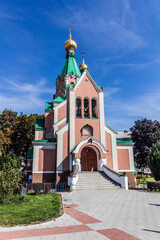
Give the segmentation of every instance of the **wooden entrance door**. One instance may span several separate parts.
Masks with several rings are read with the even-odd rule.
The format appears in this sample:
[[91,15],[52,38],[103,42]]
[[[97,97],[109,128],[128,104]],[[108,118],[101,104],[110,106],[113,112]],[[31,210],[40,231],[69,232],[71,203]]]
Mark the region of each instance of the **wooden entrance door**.
[[82,150],[81,155],[81,171],[97,171],[97,155],[94,149],[93,149],[89,147],[86,147]]

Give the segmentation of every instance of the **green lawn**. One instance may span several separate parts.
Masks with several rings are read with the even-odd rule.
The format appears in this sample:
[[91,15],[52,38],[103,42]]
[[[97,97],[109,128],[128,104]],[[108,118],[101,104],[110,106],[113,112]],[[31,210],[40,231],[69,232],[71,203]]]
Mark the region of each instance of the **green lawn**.
[[38,196],[31,195],[27,195],[22,201],[15,203],[13,202],[15,201],[0,203],[0,225],[7,225],[11,226],[16,225],[23,225],[36,223],[41,222],[58,217],[60,214],[60,195],[56,193],[51,193],[53,194],[43,195],[36,195]]

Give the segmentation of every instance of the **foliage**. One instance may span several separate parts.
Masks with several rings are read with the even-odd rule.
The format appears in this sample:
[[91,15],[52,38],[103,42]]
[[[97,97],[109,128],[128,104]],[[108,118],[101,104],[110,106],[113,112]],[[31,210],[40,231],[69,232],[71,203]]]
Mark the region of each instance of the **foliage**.
[[17,115],[17,113],[10,110],[5,109],[0,116],[0,152],[5,151],[5,152],[9,152],[11,143],[11,136],[13,132],[13,128],[16,121]]
[[[8,204],[9,200],[0,205],[0,225],[10,225],[8,226],[36,223],[46,221],[50,219],[52,219],[59,216],[60,212],[60,195],[55,193],[50,194],[46,195],[30,196],[28,195],[20,199],[20,197],[15,195],[14,195],[12,199],[11,195],[8,199],[10,198],[10,204]],[[18,202],[16,203],[17,198]]]
[[34,140],[35,128],[35,123],[37,118],[42,119],[44,118],[44,115],[32,114],[31,113],[28,117],[26,114],[22,114],[22,112],[18,117],[17,113],[14,112],[10,110],[5,109],[0,115],[0,152],[5,151],[6,153],[10,153],[12,151],[16,154],[19,159],[20,159],[21,163],[25,161],[26,159],[27,154],[28,150],[32,147],[32,141]]
[[26,197],[19,194],[16,194],[12,195],[14,194],[10,194],[8,195],[4,198],[3,196],[0,196],[0,204],[8,205],[13,204],[19,204],[25,201],[29,201],[28,200]]
[[135,164],[137,168],[146,167],[147,165],[147,159],[150,149],[152,146],[152,144],[157,142],[160,138],[160,123],[157,121],[155,121],[144,119],[140,120],[135,121],[135,125],[130,129],[132,132],[131,136],[134,143],[134,150]]
[[2,156],[0,156],[0,195],[3,197],[7,195],[12,194],[17,192],[19,188],[19,183],[22,179],[23,175],[22,171],[20,169],[20,164],[19,159],[14,155],[16,154],[10,154],[12,155],[7,154],[7,156],[3,151]]
[[160,193],[160,181],[155,181],[153,182],[147,182],[147,189],[151,191],[159,191]]
[[151,170],[152,174],[154,177],[156,181],[160,180],[160,142],[156,142],[158,143],[153,144],[150,152],[148,158],[148,165]]

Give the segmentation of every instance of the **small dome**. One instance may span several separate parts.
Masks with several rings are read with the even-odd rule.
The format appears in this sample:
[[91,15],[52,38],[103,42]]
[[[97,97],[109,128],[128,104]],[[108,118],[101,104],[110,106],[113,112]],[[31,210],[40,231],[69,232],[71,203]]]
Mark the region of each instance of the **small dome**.
[[75,41],[71,39],[71,35],[70,34],[70,39],[65,42],[64,47],[66,51],[67,49],[68,48],[73,47],[76,51],[77,45]]
[[89,68],[88,67],[84,62],[84,58],[83,57],[83,62],[82,63],[79,67],[80,70],[84,70]]

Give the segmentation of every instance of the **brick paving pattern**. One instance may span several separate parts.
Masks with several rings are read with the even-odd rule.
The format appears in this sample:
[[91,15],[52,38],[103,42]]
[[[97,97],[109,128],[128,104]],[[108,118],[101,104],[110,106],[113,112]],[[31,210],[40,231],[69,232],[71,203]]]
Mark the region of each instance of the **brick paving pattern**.
[[117,190],[113,190],[75,191],[71,193],[62,193],[65,214],[56,220],[41,224],[8,228],[0,228],[0,240],[12,239],[27,240],[85,240],[89,239],[114,240],[139,240],[137,239],[146,240],[160,240],[160,194],[135,191],[126,191],[121,189]]
[[99,233],[107,237],[111,240],[139,240],[141,239],[132,236],[122,231],[121,231],[118,229],[112,228],[114,229],[110,229],[98,230]]

